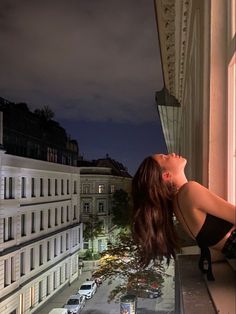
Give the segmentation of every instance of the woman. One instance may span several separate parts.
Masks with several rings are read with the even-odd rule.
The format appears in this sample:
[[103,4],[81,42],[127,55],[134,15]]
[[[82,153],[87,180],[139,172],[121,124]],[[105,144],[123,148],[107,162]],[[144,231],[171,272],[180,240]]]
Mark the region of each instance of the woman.
[[211,270],[211,260],[209,247],[221,251],[228,258],[236,257],[236,207],[228,202],[217,196],[201,185],[196,182],[187,180],[184,171],[187,162],[186,159],[173,153],[168,155],[158,154],[146,158],[139,167],[133,179],[132,185],[133,207],[133,235],[140,249],[142,262],[144,265],[148,265],[151,260],[160,257],[166,257],[168,262],[172,256],[175,258],[175,253],[178,248],[177,237],[173,222],[173,215],[175,215],[186,231],[190,236],[196,240],[201,250],[201,257],[199,263],[199,267],[203,271],[204,260],[208,260],[208,266],[207,275],[209,280],[214,280]]

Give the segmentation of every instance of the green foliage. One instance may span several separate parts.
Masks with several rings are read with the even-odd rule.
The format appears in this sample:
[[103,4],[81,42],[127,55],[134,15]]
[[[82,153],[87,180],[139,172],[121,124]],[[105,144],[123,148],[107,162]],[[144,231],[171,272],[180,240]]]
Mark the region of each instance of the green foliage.
[[130,206],[128,193],[122,189],[121,189],[114,191],[112,198],[112,222],[119,227],[124,228],[128,227],[130,225],[131,217],[131,206]]
[[140,261],[140,256],[139,251],[133,240],[130,232],[121,232],[117,237],[116,243],[110,244],[108,249],[101,254],[100,264],[94,275],[99,277],[101,276],[105,279],[115,280],[118,284],[111,292],[108,298],[108,302],[109,302],[121,294],[128,292],[130,288],[134,289],[139,287],[140,280],[145,279],[145,284],[152,285],[161,286],[165,272],[163,265],[163,261],[159,260],[154,261],[149,265],[145,268],[141,266]]
[[91,240],[92,244],[92,253],[93,251],[93,245],[94,239],[98,237],[103,231],[103,222],[100,220],[99,219],[97,215],[91,214],[90,214],[88,220],[84,222],[84,230],[83,232],[84,238],[86,241]]

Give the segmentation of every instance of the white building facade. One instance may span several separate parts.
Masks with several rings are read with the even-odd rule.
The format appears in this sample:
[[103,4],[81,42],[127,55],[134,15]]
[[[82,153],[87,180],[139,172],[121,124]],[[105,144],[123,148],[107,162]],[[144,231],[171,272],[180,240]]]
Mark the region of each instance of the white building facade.
[[62,287],[68,284],[78,277],[79,273],[78,256],[83,244],[83,237],[80,210],[80,183],[79,168],[32,159],[8,155],[2,150],[0,154],[0,169],[1,173],[0,182],[0,314],[15,314],[32,313],[37,309]]
[[[112,226],[113,228],[112,219],[112,194],[117,190],[122,189],[130,195],[131,189],[131,177],[121,176],[116,175],[112,174],[112,169],[104,167],[82,167],[80,171],[81,175],[80,179],[81,181],[81,189],[80,193],[81,197],[81,209],[82,221],[86,222],[89,218],[90,215],[97,215],[98,219],[102,221],[103,230],[101,234],[93,241],[93,252],[101,252],[107,248],[107,244],[109,241],[109,236]],[[92,244],[90,240],[88,243],[84,242],[84,249],[92,249]]]

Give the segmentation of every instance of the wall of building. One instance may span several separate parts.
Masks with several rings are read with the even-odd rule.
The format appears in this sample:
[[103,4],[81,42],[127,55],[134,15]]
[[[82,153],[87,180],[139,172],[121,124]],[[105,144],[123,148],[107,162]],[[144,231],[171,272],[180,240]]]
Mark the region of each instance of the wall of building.
[[62,287],[77,278],[79,270],[78,263],[78,254],[83,245],[82,225],[80,221],[80,181],[78,168],[14,156],[5,154],[4,151],[0,151],[0,169],[1,173],[0,186],[0,312],[7,314],[16,311],[16,313],[32,313]]

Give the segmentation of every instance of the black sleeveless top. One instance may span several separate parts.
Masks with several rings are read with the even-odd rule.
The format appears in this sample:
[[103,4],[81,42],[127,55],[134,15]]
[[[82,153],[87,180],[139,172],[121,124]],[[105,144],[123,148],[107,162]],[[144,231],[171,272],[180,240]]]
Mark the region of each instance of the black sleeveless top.
[[200,247],[204,246],[207,247],[212,246],[218,243],[230,230],[233,226],[233,224],[218,217],[207,214],[204,222],[201,228],[196,237],[196,240],[199,246]]

